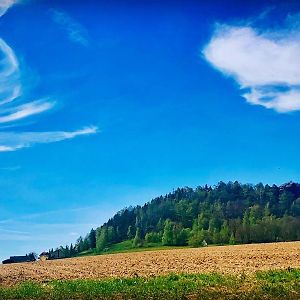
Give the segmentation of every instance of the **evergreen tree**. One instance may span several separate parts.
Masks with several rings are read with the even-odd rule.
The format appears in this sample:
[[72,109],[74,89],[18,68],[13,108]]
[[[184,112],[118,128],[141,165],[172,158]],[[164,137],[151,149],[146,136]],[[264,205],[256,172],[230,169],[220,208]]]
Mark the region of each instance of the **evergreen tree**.
[[135,232],[134,226],[130,225],[128,226],[127,235],[128,239],[130,239],[130,240],[134,238],[135,235],[134,230]]
[[173,223],[172,226],[172,234],[173,238],[172,245],[181,246],[187,245],[190,231],[189,229],[186,229],[180,224]]
[[173,245],[173,227],[172,223],[168,218],[165,222],[163,234],[162,239],[162,244],[165,245]]
[[75,254],[76,253],[72,243],[71,242],[70,249],[70,257],[73,257]]
[[141,235],[141,231],[139,227],[136,229],[136,233],[133,241],[133,247],[141,247],[143,245],[143,241]]
[[230,236],[229,243],[229,245],[234,245],[235,243],[235,238],[233,234],[233,232]]
[[83,251],[87,251],[90,247],[89,239],[89,235],[88,235],[84,238],[83,243]]
[[154,232],[150,232],[146,234],[145,237],[145,242],[148,243],[157,243],[161,242],[161,237],[159,233]]
[[96,248],[96,231],[93,229],[92,228],[89,234],[88,241],[89,239],[89,248],[92,249]]
[[221,182],[214,186],[200,186],[195,189],[186,187],[177,189],[164,196],[160,196],[141,206],[131,207],[121,210],[99,228],[96,231],[92,229],[86,238],[79,237],[73,247],[61,247],[61,252],[71,256],[96,247],[99,252],[109,245],[135,238],[137,244],[141,244],[144,236],[148,244],[160,240],[166,245],[184,245],[188,239],[189,245],[198,246],[203,242],[227,244],[232,242],[234,237],[234,243],[253,243],[279,241],[288,241],[300,239],[300,184],[290,182],[280,186],[242,184],[236,181],[227,183]]
[[78,253],[83,252],[84,250],[84,244],[83,239],[81,236],[77,239],[76,244],[76,248]]
[[205,233],[204,229],[199,230],[197,227],[193,229],[188,240],[188,244],[193,247],[197,247],[202,246],[202,244],[205,239]]
[[97,229],[96,238],[96,247],[97,251],[101,251],[105,249],[105,248],[108,244],[108,230],[106,226],[102,226],[104,227]]
[[249,243],[250,241],[250,227],[249,212],[250,211],[246,210],[243,217],[242,228],[242,239],[243,243]]
[[230,238],[230,234],[229,229],[228,222],[225,220],[221,228],[220,233],[220,243],[222,244],[226,244],[228,243]]
[[107,239],[109,243],[113,243],[117,241],[117,237],[118,227],[116,229],[112,226],[109,226],[107,229]]

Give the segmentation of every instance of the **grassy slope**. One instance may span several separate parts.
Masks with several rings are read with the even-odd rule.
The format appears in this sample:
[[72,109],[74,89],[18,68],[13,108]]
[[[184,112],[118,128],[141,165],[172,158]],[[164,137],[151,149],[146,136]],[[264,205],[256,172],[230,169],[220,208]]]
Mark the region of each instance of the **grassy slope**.
[[234,276],[215,274],[190,274],[172,275],[148,278],[136,277],[138,278],[126,278],[99,280],[94,280],[52,281],[44,284],[30,283],[24,283],[18,286],[12,287],[0,287],[0,299],[6,300],[11,299],[38,299],[40,300],[81,299],[160,299],[164,300],[171,299],[300,299],[300,269],[292,269],[288,270],[259,272],[251,276],[242,275]]
[[120,242],[122,243],[113,244],[108,247],[106,251],[96,252],[92,250],[82,252],[77,256],[85,256],[101,254],[123,253],[131,252],[135,252],[155,250],[177,249],[183,248],[187,248],[189,246],[164,246],[160,243],[154,243],[146,244],[142,247],[134,248],[132,245],[132,241],[130,240],[126,240],[128,241]]

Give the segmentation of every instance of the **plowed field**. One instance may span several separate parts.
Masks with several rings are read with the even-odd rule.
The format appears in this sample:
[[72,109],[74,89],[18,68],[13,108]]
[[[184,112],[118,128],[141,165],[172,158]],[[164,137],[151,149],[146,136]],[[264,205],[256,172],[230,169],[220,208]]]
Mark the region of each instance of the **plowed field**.
[[103,255],[48,261],[29,263],[5,265],[0,265],[0,285],[11,285],[25,281],[30,280],[41,282],[46,282],[53,279],[66,279],[120,277],[135,276],[150,276],[161,275],[173,272],[178,273],[198,273],[217,272],[226,274],[247,273],[251,273],[260,270],[279,269],[291,267],[294,268],[300,268],[300,242],[291,242],[287,243],[258,244],[246,245],[222,246],[210,247],[138,252]]

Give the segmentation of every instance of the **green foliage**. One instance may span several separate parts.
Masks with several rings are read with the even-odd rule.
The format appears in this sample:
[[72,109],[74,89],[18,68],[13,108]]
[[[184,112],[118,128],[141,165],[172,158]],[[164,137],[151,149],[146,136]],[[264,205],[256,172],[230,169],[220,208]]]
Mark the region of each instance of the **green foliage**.
[[132,251],[133,249],[132,240],[128,240],[118,243],[109,245],[105,251],[100,252],[102,253],[112,253],[121,252]]
[[203,241],[205,240],[205,233],[204,229],[199,230],[198,228],[194,228],[192,231],[188,241],[188,244],[193,247],[198,247],[203,245]]
[[143,244],[143,240],[141,234],[141,230],[139,227],[136,230],[136,232],[135,236],[133,240],[133,247],[141,247]]
[[173,245],[173,224],[168,218],[165,222],[163,234],[162,239],[162,244],[165,245]]
[[300,299],[300,270],[296,269],[286,270],[259,272],[254,275],[241,276],[237,275],[233,276],[214,273],[208,274],[171,274],[164,276],[160,276],[149,278],[140,277],[132,278],[119,278],[99,280],[89,280],[87,279],[52,281],[43,284],[38,283],[28,282],[12,287],[0,287],[0,299],[5,300],[15,299],[32,300],[36,299],[41,300],[63,300],[80,299],[84,300],[109,299],[134,299],[138,300],[151,299],[173,300],[174,299],[279,299]]
[[[144,251],[159,250],[174,249],[182,248],[184,247],[176,246],[163,246],[160,241],[160,243],[144,243],[142,246],[138,247],[134,247],[133,244],[133,240],[127,240],[122,242],[114,244],[109,245],[105,250],[96,253],[97,254],[101,254],[122,253],[139,252]],[[86,255],[95,255],[95,253],[95,252],[89,252],[91,253],[86,253]]]
[[203,239],[209,244],[252,243],[300,240],[300,184],[294,183],[288,183],[281,186],[272,186],[260,184],[253,185],[236,182],[220,183],[213,187],[209,186],[198,187],[194,189],[186,187],[177,189],[171,193],[156,198],[142,206],[131,207],[123,209],[96,230],[92,230],[85,238],[79,237],[71,252],[70,247],[61,247],[62,252],[65,257],[78,255],[79,253],[97,249],[98,252],[112,245],[128,240],[133,240],[134,247],[141,247],[145,238],[146,243],[156,243],[161,241],[163,245],[176,246],[188,244],[197,247],[202,245]]
[[174,245],[183,246],[187,245],[191,230],[190,228],[184,228],[180,225],[176,225],[175,229],[178,229],[175,232]]
[[189,239],[190,229],[184,229],[182,225],[175,222],[171,222],[168,218],[165,223],[162,239],[162,244],[170,246],[175,245],[184,246],[182,245],[187,245],[188,237]]
[[148,243],[157,243],[161,242],[162,239],[160,234],[155,232],[150,232],[146,234],[145,237],[145,242]]
[[77,239],[76,244],[76,251],[79,252],[85,251],[84,242],[82,237],[81,236]]
[[96,247],[97,251],[102,251],[107,246],[108,242],[108,228],[105,226],[101,227],[103,228],[99,228],[97,229],[96,240]]
[[134,226],[130,225],[129,224],[127,232],[127,236],[129,240],[133,239],[135,235],[135,230]]
[[92,249],[96,248],[96,231],[93,229],[91,229],[91,230],[88,237],[89,246],[88,249]]
[[229,245],[234,245],[235,243],[235,238],[233,234],[233,232],[230,236],[229,243]]
[[220,231],[219,240],[220,238],[220,243],[223,244],[228,244],[229,242],[230,236],[230,232],[228,224],[229,223],[225,220]]

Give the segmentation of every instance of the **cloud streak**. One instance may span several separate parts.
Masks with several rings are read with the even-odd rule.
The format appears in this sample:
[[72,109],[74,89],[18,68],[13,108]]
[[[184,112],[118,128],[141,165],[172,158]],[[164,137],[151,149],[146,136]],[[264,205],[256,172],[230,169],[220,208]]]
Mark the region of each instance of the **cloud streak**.
[[[249,104],[262,106],[268,109],[272,109],[280,113],[284,113],[293,111],[300,110],[300,62],[299,58],[300,48],[300,26],[293,26],[286,24],[283,28],[274,30],[254,28],[250,26],[238,26],[222,25],[218,24],[209,44],[203,49],[204,58],[215,68],[227,76],[234,78],[239,85],[241,89],[245,89],[243,96]],[[300,20],[300,14],[294,18]]]
[[18,2],[17,0],[0,0],[0,17],[4,15],[9,8]]
[[[12,48],[8,46],[6,42],[0,38],[0,124],[6,123],[13,124],[19,121],[47,111],[54,107],[55,102],[47,99],[43,99],[32,101],[24,101],[22,92],[21,75],[18,60]],[[10,152],[30,147],[36,144],[45,144],[74,138],[78,136],[94,134],[98,131],[95,125],[78,130],[72,131],[25,132],[0,132],[0,152]],[[54,17],[55,21],[64,26],[69,34],[69,38],[86,46],[87,42],[83,35],[83,28],[67,15],[58,11],[54,11]],[[0,17],[13,5],[18,2],[15,0],[0,0]],[[14,105],[14,100],[18,100],[19,105]]]
[[20,74],[19,73],[19,64],[17,59],[12,49],[6,44],[4,40],[0,38],[0,53],[2,58],[0,61],[0,105],[6,104],[11,102],[18,98],[21,94],[21,85],[19,81]]
[[66,32],[68,35],[69,39],[73,42],[78,43],[84,46],[88,46],[88,40],[86,31],[83,26],[76,21],[70,16],[67,13],[53,9],[52,11],[51,9],[53,19],[55,23],[59,24]]
[[19,133],[13,132],[4,132],[0,133],[0,152],[15,151],[24,148],[30,147],[36,144],[41,144],[57,142],[65,140],[74,138],[78,136],[85,135],[95,134],[97,131],[97,127],[91,126],[93,127],[86,127],[80,130],[74,131],[68,132],[70,131],[62,131],[40,132],[23,132]]
[[50,109],[54,106],[54,102],[49,102],[40,100],[38,101],[31,102],[23,105],[18,106],[11,109],[13,112],[0,117],[0,123],[5,123],[19,120],[20,119],[26,118],[33,115],[41,113]]

